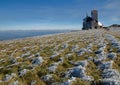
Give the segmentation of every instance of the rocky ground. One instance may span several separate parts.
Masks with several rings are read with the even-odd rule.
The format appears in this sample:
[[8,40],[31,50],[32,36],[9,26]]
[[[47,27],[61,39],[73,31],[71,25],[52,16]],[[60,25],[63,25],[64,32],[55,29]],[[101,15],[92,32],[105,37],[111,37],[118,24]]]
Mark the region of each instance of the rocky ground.
[[100,30],[92,30],[73,32],[61,34],[57,34],[48,36],[38,37],[28,38],[16,40],[6,41],[1,41],[0,44],[0,85],[120,85],[120,29],[112,30],[114,29],[107,31],[102,29]]

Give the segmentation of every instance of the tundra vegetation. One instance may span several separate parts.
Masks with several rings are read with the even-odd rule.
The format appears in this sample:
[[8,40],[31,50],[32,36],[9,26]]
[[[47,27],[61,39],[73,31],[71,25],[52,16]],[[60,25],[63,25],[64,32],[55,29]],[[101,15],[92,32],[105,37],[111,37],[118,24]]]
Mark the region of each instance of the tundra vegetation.
[[120,85],[120,30],[111,30],[107,31],[103,29],[97,29],[95,30],[79,31],[60,34],[55,34],[48,36],[34,37],[15,40],[4,41],[0,41],[0,85]]

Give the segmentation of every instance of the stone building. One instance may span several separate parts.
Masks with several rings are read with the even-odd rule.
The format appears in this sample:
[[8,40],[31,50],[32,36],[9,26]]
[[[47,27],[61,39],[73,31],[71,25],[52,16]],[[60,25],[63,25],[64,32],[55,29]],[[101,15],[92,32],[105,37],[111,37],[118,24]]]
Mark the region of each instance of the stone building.
[[91,12],[91,16],[86,15],[86,16],[83,20],[83,26],[82,30],[95,29],[100,28],[100,27],[99,23],[101,22],[98,22],[98,11],[96,10],[92,10]]

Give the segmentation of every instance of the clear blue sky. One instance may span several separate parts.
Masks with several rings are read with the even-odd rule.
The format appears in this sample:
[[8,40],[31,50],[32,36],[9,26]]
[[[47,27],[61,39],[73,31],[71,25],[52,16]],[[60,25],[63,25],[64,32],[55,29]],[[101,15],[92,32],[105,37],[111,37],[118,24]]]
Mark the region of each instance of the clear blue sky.
[[0,30],[19,30],[43,29],[81,29],[82,27],[82,21],[86,14],[87,12],[90,16],[90,11],[93,9],[97,9],[99,12],[99,21],[103,23],[106,26],[113,24],[113,23],[120,24],[120,0],[0,0]]

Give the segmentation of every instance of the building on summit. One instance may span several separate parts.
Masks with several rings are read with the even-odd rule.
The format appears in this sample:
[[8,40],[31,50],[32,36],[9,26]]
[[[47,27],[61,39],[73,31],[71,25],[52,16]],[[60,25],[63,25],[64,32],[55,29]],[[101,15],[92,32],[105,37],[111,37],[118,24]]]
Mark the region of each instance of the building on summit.
[[98,11],[96,10],[92,10],[91,13],[91,17],[87,15],[86,16],[83,20],[83,26],[82,30],[95,29],[101,28],[102,26],[103,25],[99,22],[98,21]]

